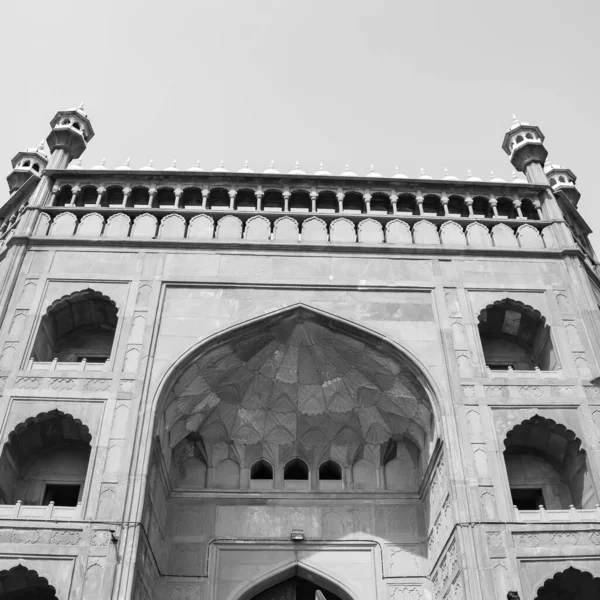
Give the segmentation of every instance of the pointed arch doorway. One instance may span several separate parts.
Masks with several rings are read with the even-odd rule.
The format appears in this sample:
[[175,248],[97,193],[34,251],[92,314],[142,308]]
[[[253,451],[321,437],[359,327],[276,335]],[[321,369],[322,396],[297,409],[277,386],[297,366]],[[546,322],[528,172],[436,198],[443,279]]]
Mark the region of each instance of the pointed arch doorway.
[[342,600],[340,597],[298,576],[294,576],[263,591],[252,597],[252,600]]

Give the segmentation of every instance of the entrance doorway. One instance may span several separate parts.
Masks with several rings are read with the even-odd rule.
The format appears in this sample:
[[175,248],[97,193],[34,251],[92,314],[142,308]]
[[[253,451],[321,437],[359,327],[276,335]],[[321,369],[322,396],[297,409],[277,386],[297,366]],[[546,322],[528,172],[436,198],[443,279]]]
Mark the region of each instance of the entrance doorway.
[[[292,577],[256,595],[252,600],[323,600],[341,600],[339,597],[310,582],[299,577]],[[321,592],[322,596],[317,596],[317,591]]]

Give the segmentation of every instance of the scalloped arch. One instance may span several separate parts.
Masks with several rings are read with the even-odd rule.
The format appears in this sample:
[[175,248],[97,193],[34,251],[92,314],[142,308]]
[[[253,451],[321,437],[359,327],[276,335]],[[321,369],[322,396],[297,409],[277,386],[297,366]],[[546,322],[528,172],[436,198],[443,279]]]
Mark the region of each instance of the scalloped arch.
[[44,600],[57,600],[56,591],[55,587],[49,584],[48,578],[39,574],[36,570],[30,569],[24,566],[21,561],[13,567],[0,571],[0,598],[7,592],[17,591],[20,587],[7,586],[7,579],[10,583],[11,578],[15,579],[26,584],[25,586],[21,586],[20,589],[25,590],[32,588],[44,589],[48,591],[44,596]]
[[[541,585],[538,583],[535,600],[553,600],[558,597],[572,597],[578,600],[596,600],[600,595],[600,578],[581,565],[573,566],[573,561],[570,561],[571,566],[564,570],[557,572],[550,578],[545,579]],[[584,589],[576,590],[573,585],[585,586]],[[570,596],[563,596],[560,592],[564,592]],[[575,592],[579,592],[575,597]]]

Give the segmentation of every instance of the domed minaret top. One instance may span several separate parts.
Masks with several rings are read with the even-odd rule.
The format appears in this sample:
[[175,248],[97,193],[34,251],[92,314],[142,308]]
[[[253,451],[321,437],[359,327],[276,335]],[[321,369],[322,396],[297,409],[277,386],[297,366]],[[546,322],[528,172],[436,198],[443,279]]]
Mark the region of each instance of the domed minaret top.
[[577,178],[574,173],[570,169],[560,166],[562,165],[546,163],[544,169],[554,193],[562,192],[575,207],[578,203],[581,196],[575,185]]
[[94,132],[87,114],[84,110],[83,102],[78,107],[58,112],[50,123],[52,129],[46,141],[52,155],[51,162],[52,168],[62,168],[72,160],[79,158],[86,148],[88,142],[94,137]]
[[513,123],[509,131],[505,134],[502,149],[509,155],[511,162],[515,169],[524,172],[529,182],[544,185],[548,184],[543,168],[548,153],[543,144],[545,137],[539,127],[518,120],[513,113]]
[[7,177],[9,188],[11,194],[21,187],[32,175],[39,177],[41,173],[47,165],[48,161],[48,156],[44,150],[44,142],[42,141],[37,148],[31,148],[17,153],[11,162],[13,168]]

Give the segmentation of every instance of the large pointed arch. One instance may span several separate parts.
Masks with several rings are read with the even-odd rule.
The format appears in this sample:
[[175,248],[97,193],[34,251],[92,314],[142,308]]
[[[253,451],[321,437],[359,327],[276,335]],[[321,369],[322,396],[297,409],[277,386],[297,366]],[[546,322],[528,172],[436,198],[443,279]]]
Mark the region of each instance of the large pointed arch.
[[387,338],[364,327],[305,305],[299,304],[239,324],[202,341],[179,358],[164,379],[155,399],[155,432],[169,431],[169,446],[173,447],[185,436],[202,428],[205,439],[222,441],[227,434],[242,443],[259,443],[266,427],[281,435],[281,423],[256,424],[253,419],[262,419],[261,409],[272,408],[277,402],[284,406],[277,411],[302,413],[302,438],[288,439],[287,443],[323,444],[323,438],[313,425],[316,417],[322,422],[334,413],[331,429],[339,429],[344,438],[350,435],[348,428],[338,428],[344,414],[354,419],[347,425],[367,443],[381,443],[383,439],[402,434],[414,438],[421,447],[437,438],[440,412],[434,383],[414,356]]
[[227,600],[251,600],[262,592],[272,587],[293,577],[298,577],[311,582],[336,595],[342,600],[358,600],[358,597],[343,583],[320,570],[310,565],[296,561],[278,566],[278,567],[249,583],[238,587],[230,594]]

